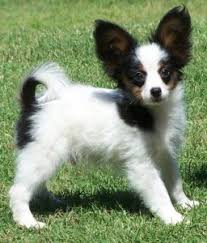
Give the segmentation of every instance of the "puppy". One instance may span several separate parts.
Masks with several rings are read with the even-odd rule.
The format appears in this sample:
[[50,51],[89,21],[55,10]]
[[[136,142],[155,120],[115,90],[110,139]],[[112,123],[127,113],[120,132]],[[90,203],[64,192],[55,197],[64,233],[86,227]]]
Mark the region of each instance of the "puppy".
[[[52,200],[53,196],[47,191],[46,182],[56,171],[64,161],[97,161],[112,164],[117,168],[121,168],[125,173],[131,186],[140,196],[149,210],[167,224],[176,224],[182,222],[184,218],[173,206],[172,201],[185,208],[191,208],[199,203],[188,199],[184,193],[177,163],[177,155],[182,142],[185,124],[185,116],[183,98],[183,92],[182,69],[189,61],[191,54],[191,23],[190,16],[186,8],[176,7],[169,11],[161,20],[158,26],[145,45],[140,45],[127,31],[115,24],[100,20],[96,21],[94,35],[96,46],[97,55],[102,62],[107,73],[116,83],[118,88],[114,90],[76,84],[67,79],[63,71],[55,64],[45,64],[37,68],[23,83],[21,93],[21,112],[17,127],[17,165],[14,183],[10,190],[10,204],[14,220],[21,226],[42,228],[45,224],[36,220],[30,210],[29,203],[34,196],[42,195]],[[47,87],[46,93],[38,99],[35,94],[36,86],[41,83]]]

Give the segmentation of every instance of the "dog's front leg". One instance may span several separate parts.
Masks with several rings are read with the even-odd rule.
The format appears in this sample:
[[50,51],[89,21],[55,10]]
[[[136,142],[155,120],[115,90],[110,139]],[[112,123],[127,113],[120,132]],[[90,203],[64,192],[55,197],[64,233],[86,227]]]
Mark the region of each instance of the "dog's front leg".
[[167,224],[177,224],[183,220],[183,216],[175,210],[172,204],[166,188],[160,176],[159,171],[155,167],[153,161],[145,156],[142,162],[138,161],[131,161],[127,163],[127,168],[128,178],[130,183],[135,190],[142,198],[145,204],[150,210],[154,214],[156,215],[163,221]]
[[182,182],[177,161],[174,159],[170,152],[166,151],[164,151],[161,158],[160,162],[162,177],[168,190],[168,192],[173,201],[179,205],[184,208],[189,209],[195,206],[199,205],[199,202],[194,200],[190,200],[185,194],[183,190]]

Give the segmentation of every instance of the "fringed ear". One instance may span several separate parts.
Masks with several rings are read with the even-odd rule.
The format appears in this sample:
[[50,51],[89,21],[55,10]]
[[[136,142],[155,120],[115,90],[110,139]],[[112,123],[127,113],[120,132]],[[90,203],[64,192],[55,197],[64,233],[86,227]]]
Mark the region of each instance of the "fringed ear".
[[151,41],[158,43],[162,47],[166,49],[172,56],[175,60],[179,68],[181,68],[187,64],[191,56],[191,29],[192,31],[191,23],[191,19],[188,10],[184,7],[179,6],[172,9],[162,18],[155,32],[152,34]]
[[107,72],[111,77],[114,77],[114,73],[115,73],[117,68],[123,63],[125,59],[136,46],[137,44],[134,38],[126,31],[117,25],[112,23],[101,20],[96,20],[95,25],[94,35],[96,46],[96,50],[98,58],[102,61]]

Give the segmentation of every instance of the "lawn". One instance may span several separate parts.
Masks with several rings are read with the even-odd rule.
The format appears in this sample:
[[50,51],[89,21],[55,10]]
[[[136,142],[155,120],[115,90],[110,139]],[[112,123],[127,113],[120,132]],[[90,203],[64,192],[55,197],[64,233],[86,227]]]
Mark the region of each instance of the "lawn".
[[[207,242],[207,97],[207,27],[207,4],[206,0],[182,1],[168,1],[160,0],[156,1],[132,0],[125,1],[105,0],[84,0],[80,1],[52,0],[36,1],[18,0],[14,1],[0,0],[0,142],[0,242],[125,242]],[[35,217],[47,223],[47,228],[38,231],[23,229],[17,226],[13,221],[8,205],[8,191],[14,176],[15,157],[14,132],[15,124],[18,114],[18,88],[21,80],[31,67],[41,62],[48,60],[56,61],[62,65],[74,80],[100,87],[112,87],[112,84],[103,72],[96,58],[92,34],[94,19],[107,19],[118,23],[124,26],[142,42],[146,39],[149,32],[158,22],[162,15],[172,7],[182,3],[187,6],[192,16],[193,28],[193,58],[190,64],[185,70],[185,82],[186,90],[185,94],[187,117],[186,141],[179,160],[186,193],[192,198],[200,200],[202,205],[189,212],[183,212],[192,222],[188,225],[166,226],[150,214],[135,195],[127,187],[127,181],[123,178],[112,173],[109,169],[87,170],[84,166],[72,167],[66,165],[49,184],[50,190],[68,202],[68,207],[54,210],[46,210],[41,206],[36,208]]]

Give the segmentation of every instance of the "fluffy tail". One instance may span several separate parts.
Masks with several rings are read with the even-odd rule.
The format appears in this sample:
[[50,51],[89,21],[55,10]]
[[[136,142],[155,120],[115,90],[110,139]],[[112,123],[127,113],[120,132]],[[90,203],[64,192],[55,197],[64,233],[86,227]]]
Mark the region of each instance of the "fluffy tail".
[[[30,107],[34,104],[36,103],[40,103],[55,99],[60,95],[61,91],[61,90],[65,89],[68,84],[68,80],[69,81],[64,72],[56,63],[46,63],[37,67],[23,82],[23,83],[20,96],[21,100],[22,108],[26,109]],[[42,84],[46,86],[47,90],[45,94],[39,98],[36,98],[35,93],[37,84]]]

